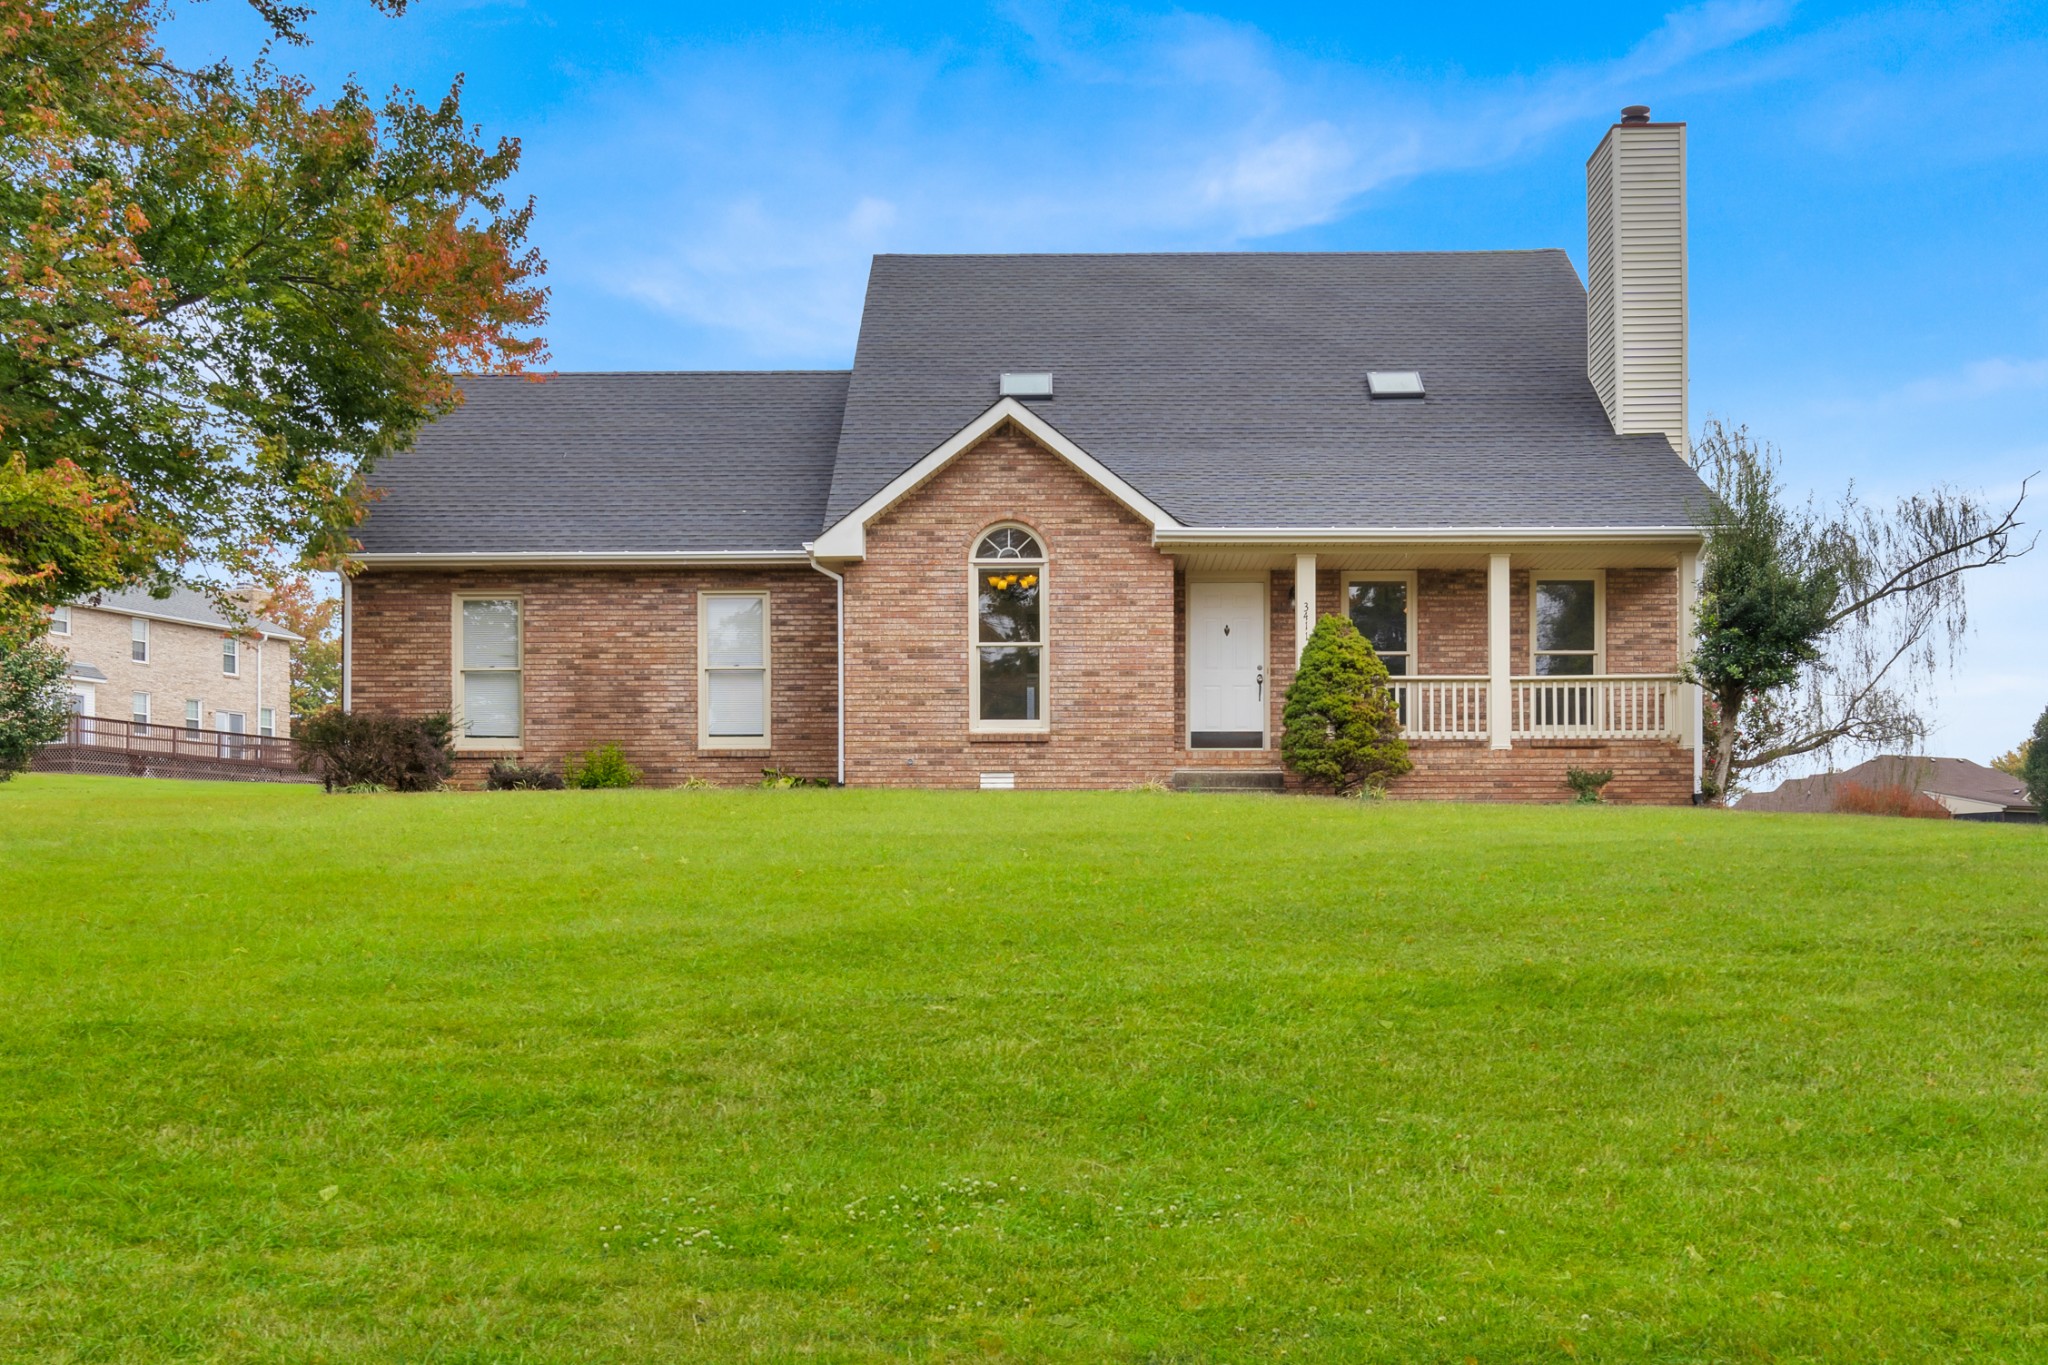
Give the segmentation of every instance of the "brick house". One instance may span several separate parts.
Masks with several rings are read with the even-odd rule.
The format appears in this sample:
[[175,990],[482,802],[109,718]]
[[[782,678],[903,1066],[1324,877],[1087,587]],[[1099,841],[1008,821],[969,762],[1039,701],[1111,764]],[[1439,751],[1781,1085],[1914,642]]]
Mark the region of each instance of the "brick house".
[[1700,731],[1697,692],[1681,681],[1705,489],[1687,462],[1684,129],[1631,108],[1588,160],[1589,285],[1561,251],[876,257],[850,372],[578,374],[468,380],[465,403],[378,470],[385,493],[362,529],[361,571],[345,587],[344,703],[354,709],[455,712],[463,778],[502,756],[552,764],[583,747],[618,741],[655,781],[751,781],[766,766],[872,786],[1116,787],[1173,777],[1185,785],[1275,785],[1281,703],[1317,614],[1348,614],[1391,667],[1415,766],[1395,795],[1452,799],[1563,799],[1566,766],[1613,768],[1615,799],[1684,803],[1696,788]]

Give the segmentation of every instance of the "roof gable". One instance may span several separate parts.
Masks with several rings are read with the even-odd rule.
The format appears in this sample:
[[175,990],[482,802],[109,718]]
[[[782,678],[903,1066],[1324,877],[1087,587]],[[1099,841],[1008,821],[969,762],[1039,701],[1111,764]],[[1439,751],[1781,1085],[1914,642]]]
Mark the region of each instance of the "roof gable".
[[1016,398],[1002,398],[828,527],[810,548],[818,558],[859,558],[865,554],[865,531],[868,524],[1005,423],[1013,423],[1052,453],[1065,461],[1128,510],[1158,530],[1179,525],[1172,518]]

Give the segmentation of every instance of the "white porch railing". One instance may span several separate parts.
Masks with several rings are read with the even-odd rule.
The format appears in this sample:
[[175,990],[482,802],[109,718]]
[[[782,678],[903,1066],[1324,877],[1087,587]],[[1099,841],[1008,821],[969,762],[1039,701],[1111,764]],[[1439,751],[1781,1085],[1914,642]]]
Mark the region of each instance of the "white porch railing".
[[1686,715],[1681,702],[1683,683],[1674,676],[1609,676],[1517,678],[1510,682],[1510,735],[1515,738],[1628,739],[1684,739]]
[[[1683,741],[1687,717],[1681,680],[1672,676],[1607,675],[1576,677],[1519,677],[1509,681],[1509,732],[1512,739],[1655,739]],[[1484,740],[1490,737],[1488,706],[1489,679],[1482,676],[1393,678],[1388,685],[1396,697],[1405,738],[1418,740]]]
[[1482,677],[1420,677],[1391,679],[1389,685],[1397,700],[1404,736],[1411,739],[1486,739],[1489,734],[1487,714],[1488,678]]

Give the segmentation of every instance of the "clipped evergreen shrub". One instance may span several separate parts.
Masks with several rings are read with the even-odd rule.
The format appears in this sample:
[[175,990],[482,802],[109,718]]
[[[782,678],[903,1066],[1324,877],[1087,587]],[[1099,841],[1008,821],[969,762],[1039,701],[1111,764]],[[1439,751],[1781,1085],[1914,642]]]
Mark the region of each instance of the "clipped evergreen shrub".
[[446,712],[412,717],[367,713],[348,713],[330,707],[298,725],[296,736],[301,771],[318,771],[327,792],[374,787],[397,792],[437,791],[452,774],[453,723]]
[[582,756],[566,760],[564,776],[569,787],[583,789],[627,788],[636,785],[642,776],[642,770],[628,762],[619,744],[611,744],[587,751]]
[[1376,791],[1413,768],[1400,729],[1396,698],[1388,688],[1389,674],[1369,644],[1346,617],[1326,615],[1318,621],[1303,652],[1299,670],[1286,695],[1280,748],[1283,761],[1308,784],[1325,787],[1339,795],[1350,795],[1362,787]]
[[486,775],[485,786],[487,790],[563,790],[565,786],[564,778],[551,770],[537,765],[526,765],[508,761],[494,762]]

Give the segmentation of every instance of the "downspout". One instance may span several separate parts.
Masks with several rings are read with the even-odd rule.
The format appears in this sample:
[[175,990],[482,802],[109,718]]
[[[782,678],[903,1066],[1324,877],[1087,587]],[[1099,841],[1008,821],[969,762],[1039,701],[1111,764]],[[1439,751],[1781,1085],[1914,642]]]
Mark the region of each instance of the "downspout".
[[845,786],[846,766],[845,718],[846,714],[845,683],[845,653],[844,634],[845,622],[844,579],[843,574],[827,569],[814,558],[809,561],[811,567],[835,582],[837,750],[836,782],[841,786]]
[[353,679],[352,658],[352,583],[348,574],[344,571],[341,576],[342,612],[342,641],[340,705],[344,713],[352,712],[352,683]]

